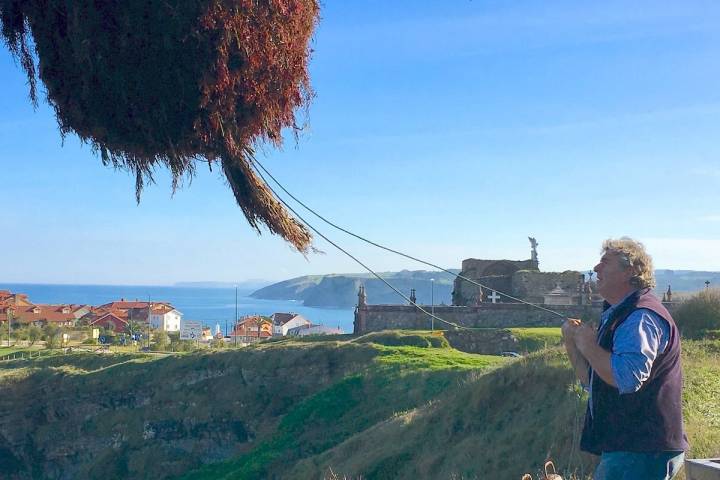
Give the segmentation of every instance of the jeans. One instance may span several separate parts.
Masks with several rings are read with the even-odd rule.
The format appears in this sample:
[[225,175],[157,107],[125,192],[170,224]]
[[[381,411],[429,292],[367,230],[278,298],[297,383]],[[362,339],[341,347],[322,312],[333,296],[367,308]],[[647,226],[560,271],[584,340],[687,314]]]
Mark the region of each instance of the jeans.
[[627,452],[604,452],[601,457],[600,462],[594,473],[593,480],[669,480],[675,477],[683,465],[684,457],[684,452],[663,452],[649,453]]

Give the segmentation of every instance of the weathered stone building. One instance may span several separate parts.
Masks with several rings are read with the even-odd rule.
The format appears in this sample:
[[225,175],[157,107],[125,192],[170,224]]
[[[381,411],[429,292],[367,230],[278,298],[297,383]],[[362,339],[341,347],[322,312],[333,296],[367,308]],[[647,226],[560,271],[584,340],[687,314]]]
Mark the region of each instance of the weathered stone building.
[[[454,280],[453,306],[423,306],[428,311],[433,309],[436,316],[459,325],[470,327],[559,326],[564,319],[559,315],[580,318],[589,318],[600,313],[602,300],[592,294],[592,283],[579,271],[547,272],[540,271],[535,238],[529,238],[531,245],[531,258],[527,260],[501,260],[467,259],[463,261],[460,276]],[[425,329],[431,327],[432,322],[429,316],[413,305],[372,305],[368,303],[364,288],[360,287],[355,315],[355,333],[389,329]],[[546,304],[560,316],[521,302],[537,304]],[[448,328],[441,324],[436,328]],[[469,279],[483,286],[478,286]]]

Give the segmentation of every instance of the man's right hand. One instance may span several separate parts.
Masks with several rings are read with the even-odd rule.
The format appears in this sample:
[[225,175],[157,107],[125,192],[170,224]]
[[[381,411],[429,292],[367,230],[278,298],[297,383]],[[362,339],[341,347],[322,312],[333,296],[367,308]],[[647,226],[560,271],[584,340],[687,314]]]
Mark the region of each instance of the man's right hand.
[[581,319],[568,318],[563,324],[561,328],[563,339],[566,343],[574,343],[574,335],[575,333],[582,323]]

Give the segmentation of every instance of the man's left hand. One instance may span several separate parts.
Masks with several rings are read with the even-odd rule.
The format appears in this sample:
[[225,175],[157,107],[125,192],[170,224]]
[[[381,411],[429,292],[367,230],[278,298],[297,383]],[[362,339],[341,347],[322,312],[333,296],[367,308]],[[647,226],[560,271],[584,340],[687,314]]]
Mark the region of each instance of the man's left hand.
[[580,352],[584,354],[591,348],[597,344],[596,339],[596,330],[591,324],[583,323],[575,329],[574,336],[575,343]]

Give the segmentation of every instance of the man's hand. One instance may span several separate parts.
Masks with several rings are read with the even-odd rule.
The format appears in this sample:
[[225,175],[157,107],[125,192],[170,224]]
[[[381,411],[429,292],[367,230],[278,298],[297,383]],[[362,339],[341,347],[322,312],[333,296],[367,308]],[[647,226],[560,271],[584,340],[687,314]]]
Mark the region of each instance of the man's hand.
[[561,327],[562,335],[567,353],[577,377],[583,385],[589,384],[588,368],[588,364],[579,351],[575,343],[575,338],[576,334],[581,327],[582,323],[579,319],[568,318]]
[[594,347],[597,346],[596,335],[597,335],[596,330],[591,324],[580,324],[573,332],[574,343],[583,355],[587,358],[587,352]]
[[566,344],[574,344],[574,339],[575,333],[580,325],[582,324],[581,320],[572,318],[568,318],[563,324],[561,328],[562,336]]
[[593,325],[585,324],[581,324],[574,332],[574,342],[577,349],[581,355],[604,382],[613,387],[618,387],[613,376],[611,361],[611,353],[599,346],[596,339],[597,335],[596,329]]

